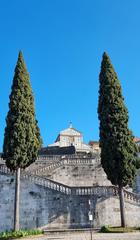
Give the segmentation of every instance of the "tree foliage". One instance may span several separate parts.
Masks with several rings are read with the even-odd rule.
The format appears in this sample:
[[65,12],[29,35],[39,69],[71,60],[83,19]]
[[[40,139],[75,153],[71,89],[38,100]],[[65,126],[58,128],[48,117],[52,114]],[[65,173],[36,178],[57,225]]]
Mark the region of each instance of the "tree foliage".
[[40,137],[40,133],[35,116],[34,104],[34,100],[32,91],[29,78],[29,75],[27,71],[21,50],[19,53],[17,64],[15,68],[15,72],[14,75],[12,88],[10,96],[9,109],[6,120],[6,125],[4,138],[3,151],[3,156],[6,160],[6,166],[12,170],[16,170],[18,168],[24,168],[34,162],[37,156],[40,147],[42,142]]
[[106,53],[104,53],[101,65],[101,70],[99,78],[100,83],[99,94],[98,116],[100,121],[100,136],[101,158],[101,162],[104,169],[108,177],[112,184],[117,185],[122,187],[132,183],[136,173],[137,163],[138,159],[137,158],[137,148],[133,140],[134,138],[131,132],[128,127],[128,113],[127,109],[124,104],[124,99],[122,93],[121,86],[114,69],[108,56]]

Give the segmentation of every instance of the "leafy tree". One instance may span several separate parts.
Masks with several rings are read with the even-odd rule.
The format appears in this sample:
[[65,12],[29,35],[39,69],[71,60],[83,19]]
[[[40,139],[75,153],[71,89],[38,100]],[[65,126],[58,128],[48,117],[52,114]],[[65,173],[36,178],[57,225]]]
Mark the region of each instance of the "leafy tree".
[[10,98],[9,109],[6,120],[6,125],[4,138],[3,151],[3,156],[6,160],[6,164],[9,169],[16,172],[15,198],[14,226],[14,229],[17,230],[19,229],[19,200],[20,178],[20,170],[25,168],[35,161],[42,142],[40,137],[40,133],[35,116],[34,104],[34,100],[32,91],[27,70],[24,61],[23,56],[20,50],[17,63],[15,70]]
[[124,99],[122,93],[121,86],[114,69],[108,56],[106,53],[104,53],[101,65],[101,71],[99,77],[100,84],[99,93],[98,116],[100,123],[100,136],[101,158],[101,162],[109,180],[110,180],[113,185],[117,185],[119,189],[120,206],[121,218],[121,224],[123,228],[126,224],[125,217],[124,196],[123,189],[126,185],[131,185],[135,176],[138,164],[137,153],[137,148],[133,140],[134,139],[132,133],[128,127],[128,113],[127,109],[124,104]]

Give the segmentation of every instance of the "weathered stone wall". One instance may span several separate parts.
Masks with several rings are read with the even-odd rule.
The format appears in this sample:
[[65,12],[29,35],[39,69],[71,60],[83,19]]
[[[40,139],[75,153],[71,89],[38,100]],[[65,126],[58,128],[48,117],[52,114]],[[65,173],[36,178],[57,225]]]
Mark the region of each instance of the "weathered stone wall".
[[[93,223],[94,227],[99,227],[105,224],[108,225],[120,225],[119,202],[117,198],[113,197],[104,197],[100,195],[83,196],[69,195],[37,185],[27,180],[22,180],[21,183],[20,211],[20,224],[21,228],[33,228],[46,226],[49,227],[65,228],[78,227],[85,227],[89,226],[88,216],[89,210],[89,198],[91,201],[91,209],[93,213],[94,217]],[[9,175],[0,174],[0,231],[8,230],[12,229],[13,225],[13,217],[14,195],[14,176],[7,176]],[[130,203],[126,203],[127,217],[127,224],[131,226],[139,225],[140,221],[140,206]]]
[[93,185],[100,186],[104,186],[111,185],[111,183],[107,178],[105,173],[100,165],[94,166],[93,164],[73,165],[75,164],[71,165],[65,165],[55,169],[51,172],[45,172],[41,175],[47,176],[48,178],[61,183],[65,184],[69,186],[95,186]]
[[[77,158],[73,156],[73,158],[66,157],[63,159],[57,159],[59,160],[54,159],[54,163],[53,161],[50,167],[48,159],[45,166],[44,162],[46,161],[42,160],[42,170],[41,167],[41,159],[35,163],[30,166],[29,170],[35,174],[42,176],[44,176],[55,181],[65,184],[69,186],[104,186],[111,185],[111,183],[107,178],[106,174],[101,166],[100,159],[98,155],[93,156],[95,157],[87,158]],[[36,172],[33,170],[37,170],[37,167],[40,171]]]
[[[120,226],[120,214],[119,201],[117,198],[113,197],[112,198],[104,199],[104,200],[98,198],[96,208],[96,213],[98,216],[95,222],[95,225],[93,226],[97,227],[100,225],[107,225],[116,226]],[[125,203],[126,217],[126,224],[129,226],[139,226],[140,222],[140,215],[139,217],[140,211],[140,206],[130,203],[126,201]]]
[[134,183],[133,187],[135,192],[139,194],[140,194],[140,169],[138,169],[136,177],[134,181]]

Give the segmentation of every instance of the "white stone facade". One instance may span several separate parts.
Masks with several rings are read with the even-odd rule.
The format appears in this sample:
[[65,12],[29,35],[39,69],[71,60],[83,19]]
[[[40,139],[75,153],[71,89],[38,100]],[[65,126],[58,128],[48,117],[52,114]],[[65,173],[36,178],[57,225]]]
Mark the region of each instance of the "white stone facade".
[[83,134],[71,126],[68,126],[70,127],[66,129],[61,131],[57,137],[55,143],[47,145],[50,147],[56,146],[63,147],[74,146],[76,150],[76,152],[88,152],[86,153],[92,152],[92,147],[90,145],[83,143]]

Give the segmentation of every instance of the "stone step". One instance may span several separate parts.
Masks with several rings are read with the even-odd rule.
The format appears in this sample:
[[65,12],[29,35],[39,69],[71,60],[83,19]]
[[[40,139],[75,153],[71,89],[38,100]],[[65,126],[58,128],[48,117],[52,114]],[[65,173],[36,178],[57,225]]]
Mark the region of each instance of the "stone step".
[[50,235],[53,234],[58,234],[62,233],[66,234],[70,234],[74,232],[90,232],[92,229],[92,232],[96,233],[99,232],[100,228],[77,228],[65,229],[61,228],[63,229],[56,228],[44,229],[42,228],[44,232],[44,234]]

